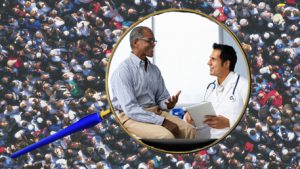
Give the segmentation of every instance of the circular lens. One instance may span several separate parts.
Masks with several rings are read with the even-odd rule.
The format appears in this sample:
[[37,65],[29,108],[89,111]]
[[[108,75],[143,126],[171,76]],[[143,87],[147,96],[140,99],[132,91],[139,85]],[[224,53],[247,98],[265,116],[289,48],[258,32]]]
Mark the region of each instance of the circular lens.
[[[199,150],[215,144],[228,135],[241,119],[248,101],[250,86],[250,79],[248,63],[241,46],[233,34],[216,20],[201,13],[189,10],[182,10],[172,9],[151,14],[133,24],[123,35],[115,46],[112,54],[112,58],[107,70],[107,91],[109,95],[110,105],[120,124],[127,133],[138,141],[156,150],[167,152],[189,152]],[[159,44],[152,46],[140,39],[158,39]],[[216,90],[221,86],[224,90]]]

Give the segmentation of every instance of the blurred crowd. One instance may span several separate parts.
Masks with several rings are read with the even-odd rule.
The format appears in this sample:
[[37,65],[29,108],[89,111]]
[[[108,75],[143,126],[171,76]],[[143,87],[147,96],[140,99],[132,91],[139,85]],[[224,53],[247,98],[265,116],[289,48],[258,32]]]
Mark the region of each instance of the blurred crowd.
[[[155,168],[262,168],[300,168],[300,163],[300,42],[300,14],[299,10],[300,2],[296,0],[207,0],[81,0],[61,0],[57,1],[45,0],[5,0],[1,2],[0,13],[0,168],[85,168],[89,169],[132,168],[150,169]],[[103,122],[82,132],[71,135],[16,159],[10,159],[11,153],[16,151],[62,129],[88,114],[97,111],[105,111],[109,109],[105,87],[105,70],[110,58],[113,46],[130,25],[142,17],[155,11],[169,8],[187,8],[203,12],[215,18],[229,28],[238,38],[247,56],[250,68],[252,85],[249,104],[244,117],[232,134],[218,144],[206,150],[188,154],[169,154],[154,152],[134,141],[121,129],[112,116],[105,118]]]

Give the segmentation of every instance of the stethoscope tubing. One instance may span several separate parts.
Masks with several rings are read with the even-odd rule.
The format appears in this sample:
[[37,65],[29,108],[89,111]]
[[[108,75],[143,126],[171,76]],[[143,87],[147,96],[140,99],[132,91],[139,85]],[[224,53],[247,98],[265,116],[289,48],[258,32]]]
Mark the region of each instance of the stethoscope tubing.
[[[213,87],[210,93],[210,95],[215,88],[216,88],[216,83],[215,85],[216,80],[208,84],[207,88],[204,95],[204,101],[206,101],[206,98],[207,92],[211,85],[213,85]],[[232,94],[230,97],[230,100],[234,100],[234,97],[233,97],[235,93],[237,85],[239,81],[240,77],[240,75],[238,75],[235,85],[233,89]]]

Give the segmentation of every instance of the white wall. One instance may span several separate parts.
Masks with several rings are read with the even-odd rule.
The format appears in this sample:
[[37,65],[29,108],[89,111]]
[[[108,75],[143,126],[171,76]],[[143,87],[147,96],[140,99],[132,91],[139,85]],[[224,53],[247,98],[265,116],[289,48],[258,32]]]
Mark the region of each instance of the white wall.
[[[182,90],[178,104],[187,104],[201,102],[203,98],[207,85],[216,78],[209,76],[209,68],[207,63],[212,50],[212,44],[215,42],[219,43],[222,38],[226,44],[233,45],[238,54],[238,62],[236,72],[240,73],[247,77],[245,64],[238,46],[225,31],[219,31],[219,26],[215,23],[204,17],[193,13],[181,12],[168,12],[149,18],[138,25],[140,25],[151,27],[158,42],[155,47],[155,53],[153,61],[160,69],[168,90],[171,95],[175,94],[178,90]],[[110,76],[120,62],[129,56],[130,50],[131,52],[129,41],[129,32],[119,44],[113,56],[109,71],[108,86],[110,86]]]
[[235,50],[237,53],[237,62],[235,68],[235,72],[237,72],[242,76],[247,79],[248,75],[247,73],[248,67],[246,63],[246,58],[243,57],[243,52],[239,49],[238,45],[235,41],[226,30],[222,29],[222,35],[220,36],[224,37],[220,39],[223,39],[223,42],[220,43],[222,43],[233,46]]
[[154,17],[154,33],[158,41],[155,52],[155,63],[160,69],[165,80],[166,85],[171,95],[175,94],[179,90],[183,90],[179,99],[179,103],[191,103],[200,102],[202,99],[203,91],[205,87],[209,82],[213,81],[213,77],[208,76],[209,74],[209,69],[207,63],[212,50],[212,44],[219,41],[218,30],[218,25],[211,21],[199,15],[192,13],[169,12]]

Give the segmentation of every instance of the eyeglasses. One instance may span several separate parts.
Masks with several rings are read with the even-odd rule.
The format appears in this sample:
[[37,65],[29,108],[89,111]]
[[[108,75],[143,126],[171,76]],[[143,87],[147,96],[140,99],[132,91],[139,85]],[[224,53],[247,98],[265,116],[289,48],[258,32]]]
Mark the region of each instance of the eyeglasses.
[[138,39],[143,40],[151,44],[156,44],[158,42],[153,38],[148,39],[146,38],[140,38]]

